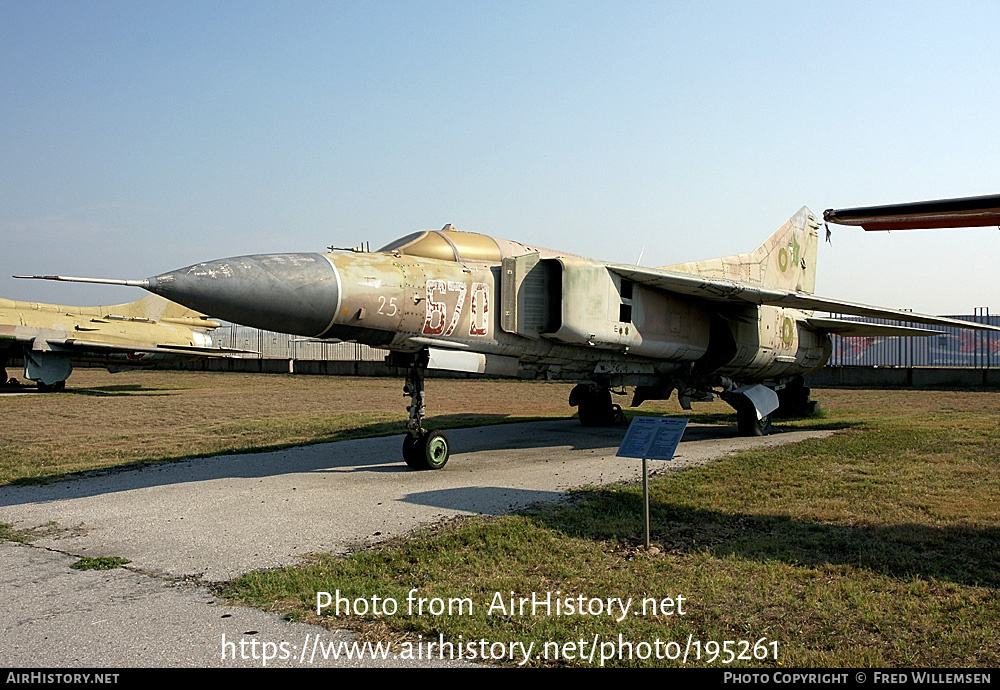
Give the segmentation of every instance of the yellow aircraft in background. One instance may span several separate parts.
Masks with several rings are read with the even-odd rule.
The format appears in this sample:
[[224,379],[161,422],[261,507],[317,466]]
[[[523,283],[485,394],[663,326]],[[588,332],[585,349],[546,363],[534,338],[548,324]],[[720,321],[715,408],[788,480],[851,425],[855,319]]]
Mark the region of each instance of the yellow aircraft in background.
[[[149,295],[135,302],[110,306],[77,307],[0,299],[0,369],[4,369],[11,357],[24,357],[24,378],[37,382],[38,390],[45,392],[63,389],[72,369],[73,360],[105,364],[110,372],[167,361],[174,361],[207,356],[233,356],[241,351],[214,348],[210,332],[222,325],[202,314],[156,295]],[[5,370],[2,383],[8,383]]]

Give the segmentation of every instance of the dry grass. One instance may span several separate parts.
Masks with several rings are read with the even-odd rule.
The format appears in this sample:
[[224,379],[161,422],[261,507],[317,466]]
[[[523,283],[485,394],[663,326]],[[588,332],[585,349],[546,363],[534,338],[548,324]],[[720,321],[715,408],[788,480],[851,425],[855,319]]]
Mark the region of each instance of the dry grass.
[[[424,596],[471,597],[481,606],[495,592],[561,591],[599,596],[686,595],[692,613],[666,623],[640,616],[619,626],[588,620],[539,617],[509,621],[487,616],[395,618],[380,635],[530,640],[614,639],[621,632],[629,639],[768,640],[781,644],[777,658],[733,665],[838,666],[995,666],[1000,660],[997,646],[1000,524],[995,498],[1000,480],[1000,392],[823,390],[815,392],[826,412],[823,418],[782,423],[786,426],[826,426],[844,429],[831,437],[764,451],[750,451],[656,479],[651,486],[653,537],[662,552],[651,558],[633,548],[641,522],[637,487],[608,487],[580,493],[575,504],[543,508],[521,515],[463,521],[436,534],[403,541],[346,558],[318,557],[310,568],[252,573],[234,583],[229,593],[243,601],[307,618],[318,589],[402,598],[416,579]],[[69,393],[0,397],[5,423],[0,430],[0,481],[47,476],[94,467],[402,431],[406,402],[398,379],[156,372],[109,375],[96,369],[74,372]],[[536,416],[569,417],[569,383],[431,379],[428,383],[430,426],[444,427]],[[718,401],[684,414],[700,421],[734,423],[730,408]],[[385,620],[324,620],[326,624],[385,629]],[[642,412],[681,414],[675,401],[642,406]],[[0,524],[0,539],[27,539]]]
[[[0,410],[5,421],[0,428],[0,483],[48,478],[79,471],[201,455],[247,451],[373,435],[402,433],[406,415],[401,378],[307,376],[169,371],[136,371],[112,375],[100,369],[75,370],[65,393],[0,396]],[[467,379],[428,379],[428,428],[446,428],[542,417],[571,417],[576,410],[566,403],[573,383]],[[1000,396],[991,392],[852,391],[820,391],[817,399],[840,420],[861,421],[875,413],[892,416],[953,415],[1000,409]],[[733,423],[732,410],[723,402],[696,405],[694,414],[684,413],[701,421]],[[676,401],[646,402],[639,413],[681,413]]]
[[[123,464],[343,439],[353,436],[402,433],[407,414],[401,379],[158,371],[141,371],[113,374],[97,369],[75,370],[65,393],[0,396],[0,408],[5,422],[0,429],[0,482],[44,477]],[[429,428],[500,422],[518,416],[572,416],[567,400],[572,383],[429,379],[427,383]]]

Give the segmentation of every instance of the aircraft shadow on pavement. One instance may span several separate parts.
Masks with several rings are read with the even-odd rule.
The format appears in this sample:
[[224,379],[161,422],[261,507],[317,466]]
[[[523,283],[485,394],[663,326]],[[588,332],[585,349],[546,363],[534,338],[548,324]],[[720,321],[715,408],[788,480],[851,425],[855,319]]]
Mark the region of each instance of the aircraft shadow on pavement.
[[490,515],[498,515],[511,512],[539,502],[552,502],[565,499],[567,494],[555,491],[521,489],[499,486],[454,488],[412,493],[400,500],[418,505]]
[[[42,485],[10,485],[0,488],[0,507],[94,496],[161,486],[234,478],[263,478],[297,473],[336,472],[414,473],[403,462],[401,457],[402,435],[351,439],[252,452],[216,455],[138,465],[129,465],[73,475]],[[626,432],[626,427],[584,427],[574,418],[568,418],[462,428],[448,429],[454,455],[510,450],[548,448],[569,448],[575,450],[601,450],[613,455]],[[738,435],[732,426],[689,425],[681,442],[734,438]],[[364,433],[371,427],[384,431],[384,422],[350,430],[355,433]],[[446,428],[449,416],[435,417],[435,428]],[[455,416],[468,423],[471,415]],[[481,415],[495,420],[496,415]]]
[[[617,449],[626,433],[628,424],[609,427],[583,427],[576,418],[545,420],[516,424],[517,435],[504,433],[506,427],[514,427],[515,425],[496,425],[449,429],[444,425],[438,424],[431,427],[445,429],[449,437],[453,439],[452,453],[469,453],[500,450],[533,449],[549,447],[566,447],[577,450]],[[709,425],[691,422],[685,431],[682,442],[738,438],[739,433],[733,424]],[[804,427],[793,430],[810,430]],[[776,433],[782,433],[782,429],[776,429]]]

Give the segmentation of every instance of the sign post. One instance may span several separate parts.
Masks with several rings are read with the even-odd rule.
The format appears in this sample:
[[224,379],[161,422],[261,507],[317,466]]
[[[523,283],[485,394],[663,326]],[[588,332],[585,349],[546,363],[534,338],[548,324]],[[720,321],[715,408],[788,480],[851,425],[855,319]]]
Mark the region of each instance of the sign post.
[[636,417],[632,421],[615,457],[642,458],[645,546],[648,550],[650,546],[650,527],[647,459],[668,460],[672,459],[688,422],[687,418],[666,418]]

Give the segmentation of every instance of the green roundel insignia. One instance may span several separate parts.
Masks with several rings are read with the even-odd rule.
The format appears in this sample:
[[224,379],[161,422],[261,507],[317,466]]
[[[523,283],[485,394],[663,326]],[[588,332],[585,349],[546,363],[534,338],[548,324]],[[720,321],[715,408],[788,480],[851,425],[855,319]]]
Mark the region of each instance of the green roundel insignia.
[[792,321],[789,317],[785,317],[782,324],[781,334],[782,340],[785,344],[789,344],[792,342],[793,330],[793,326]]
[[778,261],[780,270],[783,272],[787,270],[789,261],[787,249],[781,248],[778,253]]

